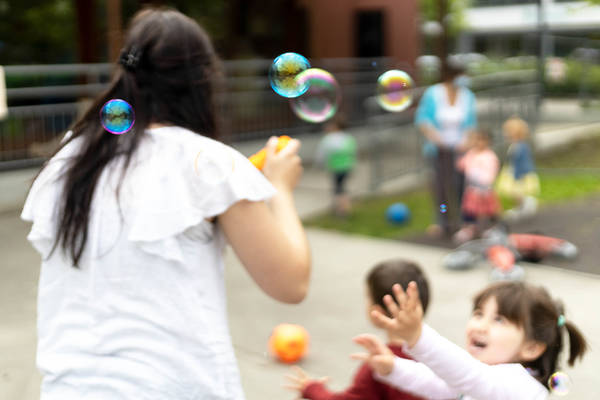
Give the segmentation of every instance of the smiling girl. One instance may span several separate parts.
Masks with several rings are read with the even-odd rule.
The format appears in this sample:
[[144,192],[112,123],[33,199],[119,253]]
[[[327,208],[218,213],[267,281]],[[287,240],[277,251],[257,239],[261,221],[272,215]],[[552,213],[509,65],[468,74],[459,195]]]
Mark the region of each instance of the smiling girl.
[[370,354],[355,354],[354,358],[365,360],[374,369],[376,378],[391,385],[431,399],[502,399],[521,400],[546,399],[549,393],[545,385],[553,373],[557,371],[558,358],[563,348],[563,334],[567,332],[569,339],[569,366],[586,352],[587,343],[576,325],[565,319],[562,305],[552,299],[546,289],[519,282],[501,282],[487,287],[475,297],[473,312],[466,328],[466,351],[453,344],[422,322],[423,314],[416,285],[411,282],[406,293],[396,284],[393,289],[398,306],[389,295],[383,298],[392,318],[374,310],[373,315],[386,329],[405,341],[405,350],[415,361],[397,358],[373,335],[361,335],[355,338],[355,342],[365,347]]

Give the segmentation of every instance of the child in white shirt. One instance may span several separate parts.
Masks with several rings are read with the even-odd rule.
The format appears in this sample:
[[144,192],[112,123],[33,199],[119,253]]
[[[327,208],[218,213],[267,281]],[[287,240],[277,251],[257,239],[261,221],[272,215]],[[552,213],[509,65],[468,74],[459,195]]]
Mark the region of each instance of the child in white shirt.
[[570,346],[569,366],[586,352],[587,343],[578,328],[563,316],[563,306],[553,300],[545,289],[520,282],[500,282],[487,287],[475,297],[473,313],[466,327],[467,351],[463,350],[443,337],[423,322],[423,311],[419,302],[417,284],[411,283],[405,293],[397,284],[393,289],[398,306],[389,295],[383,299],[393,319],[375,311],[373,316],[405,342],[406,352],[418,361],[404,360],[394,356],[374,335],[361,335],[355,338],[355,342],[365,347],[370,354],[354,354],[354,358],[367,361],[374,370],[377,378],[391,385],[431,399],[530,400],[548,398],[548,393],[545,384],[556,370],[558,357],[563,347],[562,337],[565,329],[568,334]]

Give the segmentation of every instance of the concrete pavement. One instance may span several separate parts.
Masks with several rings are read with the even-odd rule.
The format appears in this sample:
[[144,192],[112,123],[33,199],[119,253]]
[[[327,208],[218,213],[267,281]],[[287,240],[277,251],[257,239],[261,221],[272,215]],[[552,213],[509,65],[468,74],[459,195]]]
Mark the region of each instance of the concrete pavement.
[[[274,362],[267,353],[267,341],[273,326],[283,322],[297,323],[306,327],[312,337],[309,355],[299,364],[313,376],[330,376],[332,389],[342,389],[348,384],[357,366],[356,362],[349,359],[350,354],[359,350],[350,340],[356,334],[376,331],[367,323],[364,299],[364,277],[371,266],[384,259],[402,257],[417,261],[424,269],[431,283],[432,300],[427,318],[428,323],[457,344],[464,343],[463,330],[470,311],[472,295],[488,283],[489,271],[485,268],[461,272],[445,271],[439,262],[448,250],[397,242],[309,229],[308,234],[313,256],[313,268],[310,291],[305,301],[299,305],[286,305],[275,302],[261,292],[229,250],[226,256],[229,318],[233,340],[238,358],[245,390],[249,400],[293,400],[295,395],[281,387],[290,367]],[[39,398],[39,376],[34,367],[35,338],[35,302],[39,257],[24,239],[29,226],[18,219],[18,214],[13,213],[0,215],[0,251],[2,255],[0,293],[0,400],[31,400]],[[597,371],[600,364],[600,322],[596,307],[600,285],[599,277],[538,265],[526,265],[527,280],[544,286],[566,303],[567,317],[579,324],[589,341],[592,350],[574,370],[566,369],[574,383],[568,399],[600,399],[600,388],[597,384]]]

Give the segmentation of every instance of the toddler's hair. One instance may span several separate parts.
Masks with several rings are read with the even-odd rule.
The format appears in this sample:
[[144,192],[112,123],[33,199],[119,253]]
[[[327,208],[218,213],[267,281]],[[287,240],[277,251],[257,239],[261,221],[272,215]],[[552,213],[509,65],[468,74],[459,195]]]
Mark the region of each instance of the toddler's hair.
[[522,140],[526,139],[529,135],[529,127],[527,123],[522,119],[518,117],[514,116],[505,121],[502,127],[503,131],[513,133],[518,139]]
[[480,308],[489,298],[494,298],[498,306],[498,313],[524,329],[526,339],[546,344],[546,349],[537,359],[521,363],[524,367],[533,369],[537,375],[535,376],[542,384],[546,385],[550,376],[556,371],[559,355],[563,347],[563,329],[569,336],[569,353],[568,364],[572,366],[577,358],[581,359],[586,351],[587,347],[586,341],[579,329],[570,321],[564,319],[564,308],[561,302],[553,300],[545,288],[521,282],[500,282],[489,286],[474,297],[474,309]]
[[417,284],[420,300],[425,313],[429,303],[429,284],[421,268],[415,263],[407,260],[399,259],[394,259],[381,262],[374,266],[368,274],[366,279],[369,292],[373,303],[382,307],[387,312],[387,308],[383,302],[383,298],[387,293],[393,297],[392,286],[397,283],[401,285],[405,291],[412,280]]
[[476,138],[480,138],[486,140],[490,144],[492,140],[492,136],[491,129],[488,127],[483,126],[473,131],[473,136]]

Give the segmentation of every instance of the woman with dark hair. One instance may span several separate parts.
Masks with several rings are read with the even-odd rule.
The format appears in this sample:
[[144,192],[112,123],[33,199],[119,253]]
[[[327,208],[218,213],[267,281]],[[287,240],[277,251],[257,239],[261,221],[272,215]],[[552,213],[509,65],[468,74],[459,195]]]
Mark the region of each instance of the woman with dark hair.
[[428,228],[428,233],[435,236],[444,234],[449,235],[460,221],[460,207],[465,176],[456,169],[456,161],[465,149],[468,133],[476,127],[476,111],[475,96],[467,87],[467,79],[464,67],[457,63],[448,62],[444,66],[442,72],[443,81],[428,88],[424,93],[417,110],[415,117],[415,124],[424,136],[426,140],[423,150],[425,156],[432,165],[434,174],[432,184],[432,191],[434,202],[434,211],[437,215],[435,223]]
[[[28,238],[43,257],[38,296],[38,366],[44,376],[41,399],[244,399],[227,323],[223,269],[223,248],[228,241],[250,275],[266,294],[285,303],[299,303],[306,295],[310,271],[310,255],[307,240],[293,202],[292,192],[302,172],[298,141],[292,139],[286,148],[276,154],[276,138],[268,140],[264,176],[240,153],[218,141],[219,135],[214,99],[215,85],[220,78],[219,62],[207,34],[195,21],[171,9],[145,9],[133,17],[112,85],[76,123],[38,175],[25,203],[21,218],[34,222]],[[100,122],[100,109],[109,99],[123,99],[133,106],[136,118],[132,130],[118,136],[105,131]]]

